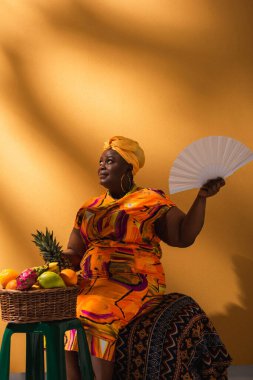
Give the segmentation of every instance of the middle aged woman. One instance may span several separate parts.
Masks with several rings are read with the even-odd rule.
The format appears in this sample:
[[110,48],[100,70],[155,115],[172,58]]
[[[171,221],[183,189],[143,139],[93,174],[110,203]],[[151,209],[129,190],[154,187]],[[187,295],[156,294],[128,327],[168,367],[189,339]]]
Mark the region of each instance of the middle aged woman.
[[[192,245],[203,227],[207,198],[216,194],[225,183],[221,178],[211,179],[200,189],[189,211],[185,214],[160,190],[139,187],[134,182],[133,177],[144,164],[144,152],[136,141],[120,136],[115,136],[106,143],[100,159],[98,173],[101,185],[107,189],[104,194],[86,201],[77,214],[74,226],[69,239],[68,247],[64,254],[69,257],[76,268],[81,270],[83,278],[82,290],[78,298],[77,315],[83,323],[90,349],[95,377],[98,380],[108,380],[112,379],[116,341],[120,330],[141,313],[148,311],[149,301],[161,297],[165,292],[165,280],[164,271],[160,261],[161,255],[160,239],[171,246],[186,247]],[[80,380],[77,351],[78,349],[75,331],[70,331],[67,337],[66,354],[68,380]]]

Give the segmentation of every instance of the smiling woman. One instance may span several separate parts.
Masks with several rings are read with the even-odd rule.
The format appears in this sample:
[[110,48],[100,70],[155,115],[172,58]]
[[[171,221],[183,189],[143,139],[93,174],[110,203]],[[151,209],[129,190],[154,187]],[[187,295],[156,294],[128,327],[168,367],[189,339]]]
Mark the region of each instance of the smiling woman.
[[125,193],[131,190],[133,182],[133,178],[132,171],[133,167],[132,164],[128,164],[117,152],[112,149],[107,149],[102,155],[99,164],[99,168],[98,172],[100,180],[100,184],[106,188],[110,190],[110,194],[114,199],[120,198],[125,195]]
[[[160,245],[160,239],[172,246],[186,247],[192,244],[201,230],[204,222],[206,198],[216,194],[225,183],[222,178],[209,180],[200,190],[189,212],[185,214],[160,190],[139,187],[134,182],[134,176],[144,164],[145,159],[143,151],[137,142],[121,136],[115,136],[106,143],[100,159],[98,173],[101,185],[108,190],[100,196],[90,199],[81,207],[77,214],[74,227],[69,239],[68,248],[64,253],[81,272],[83,277],[82,288],[77,300],[77,315],[82,322],[86,333],[91,353],[95,377],[98,380],[111,380],[113,375],[116,342],[121,329],[126,326],[137,316],[148,312],[156,304],[162,302],[166,288],[164,271],[160,260],[162,253]],[[78,350],[76,332],[71,330],[67,335],[66,352],[68,380],[80,379],[76,350]],[[220,339],[217,350],[222,346],[228,364],[230,359]]]

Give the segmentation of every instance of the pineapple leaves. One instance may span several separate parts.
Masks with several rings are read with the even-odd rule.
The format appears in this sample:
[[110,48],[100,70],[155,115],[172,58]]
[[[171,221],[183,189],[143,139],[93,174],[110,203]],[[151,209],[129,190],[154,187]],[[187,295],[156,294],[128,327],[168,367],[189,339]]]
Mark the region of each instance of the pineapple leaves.
[[53,231],[51,233],[46,227],[46,232],[44,233],[38,230],[37,229],[35,234],[31,234],[34,239],[32,241],[39,249],[40,253],[44,259],[45,263],[56,262],[59,264],[60,269],[69,268],[73,267],[72,266],[69,260],[66,258],[62,256],[63,251],[61,246],[54,236]]

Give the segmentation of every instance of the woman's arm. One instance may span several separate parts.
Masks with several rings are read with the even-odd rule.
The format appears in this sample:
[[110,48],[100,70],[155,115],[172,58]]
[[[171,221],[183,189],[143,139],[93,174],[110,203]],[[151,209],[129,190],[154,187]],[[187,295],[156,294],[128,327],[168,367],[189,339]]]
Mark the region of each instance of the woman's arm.
[[225,183],[224,179],[218,177],[217,179],[208,181],[200,190],[188,213],[186,214],[176,207],[172,207],[168,212],[156,221],[155,228],[158,237],[166,243],[172,246],[185,247],[192,245],[200,232],[204,224],[206,204],[206,198],[215,195]]
[[67,249],[63,251],[63,255],[70,260],[71,263],[75,269],[80,269],[80,263],[84,253],[86,249],[85,243],[83,241],[80,234],[80,230],[73,228],[73,229],[70,235],[68,245],[67,244]]

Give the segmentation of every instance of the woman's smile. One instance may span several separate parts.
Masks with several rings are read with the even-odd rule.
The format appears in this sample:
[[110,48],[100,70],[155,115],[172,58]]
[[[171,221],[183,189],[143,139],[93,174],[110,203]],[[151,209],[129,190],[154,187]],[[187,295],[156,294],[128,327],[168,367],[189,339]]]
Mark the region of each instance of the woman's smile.
[[107,177],[108,176],[108,172],[103,170],[100,170],[98,174],[100,179],[103,179]]

